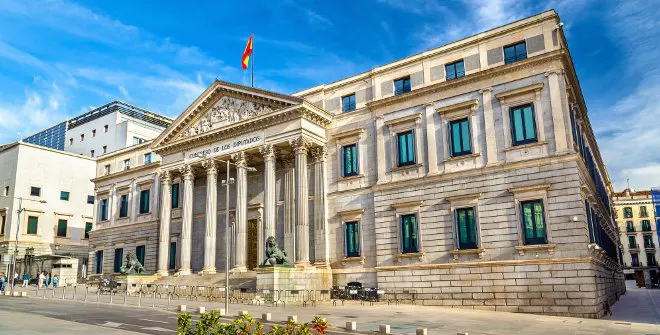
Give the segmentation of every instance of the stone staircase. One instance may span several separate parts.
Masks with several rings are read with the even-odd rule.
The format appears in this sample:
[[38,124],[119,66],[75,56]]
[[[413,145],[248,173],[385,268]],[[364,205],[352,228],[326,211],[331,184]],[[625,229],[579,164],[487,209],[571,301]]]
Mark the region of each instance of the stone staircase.
[[[178,286],[183,285],[190,286],[225,287],[225,273],[218,273],[216,274],[206,274],[202,275],[198,274],[194,274],[185,276],[174,276],[172,275],[160,278],[153,282],[153,284],[164,285],[171,285]],[[238,288],[255,289],[257,277],[255,271],[247,271],[249,272],[237,273],[230,273],[229,284],[231,288]]]

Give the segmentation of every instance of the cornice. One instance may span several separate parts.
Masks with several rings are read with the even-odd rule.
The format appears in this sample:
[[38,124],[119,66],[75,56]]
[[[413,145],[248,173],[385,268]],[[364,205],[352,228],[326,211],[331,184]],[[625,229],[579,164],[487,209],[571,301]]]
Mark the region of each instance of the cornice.
[[146,164],[135,167],[129,168],[128,170],[124,170],[117,172],[112,173],[92,179],[91,180],[94,184],[101,182],[107,181],[117,177],[120,177],[132,174],[132,173],[141,172],[145,170],[153,169],[155,170],[160,167],[161,163],[162,162],[158,161],[150,164]]
[[498,93],[494,96],[503,103],[510,98],[530,93],[537,93],[545,86],[542,82],[540,83],[536,83],[528,86],[515,89],[503,92]]
[[474,100],[469,100],[467,101],[454,104],[448,106],[442,107],[436,109],[436,112],[440,114],[447,114],[458,111],[464,110],[468,110],[468,109],[473,111],[477,109],[480,102],[476,99],[472,99]]

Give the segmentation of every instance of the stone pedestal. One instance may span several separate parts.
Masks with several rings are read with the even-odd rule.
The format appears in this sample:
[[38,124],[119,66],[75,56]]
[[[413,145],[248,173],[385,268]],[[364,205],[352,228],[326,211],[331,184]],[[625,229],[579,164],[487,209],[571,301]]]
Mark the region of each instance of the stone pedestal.
[[332,288],[332,274],[330,269],[322,269],[314,267],[279,267],[266,267],[256,269],[257,275],[257,289],[262,290],[327,290]]
[[145,285],[152,284],[162,276],[156,275],[121,275],[114,277],[116,281],[122,284],[126,284],[129,295],[138,291],[141,285]]

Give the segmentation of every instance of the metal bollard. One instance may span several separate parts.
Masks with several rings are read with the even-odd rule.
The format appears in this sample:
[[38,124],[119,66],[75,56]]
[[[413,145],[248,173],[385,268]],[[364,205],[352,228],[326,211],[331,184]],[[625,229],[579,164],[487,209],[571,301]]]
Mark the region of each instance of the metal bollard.
[[110,304],[114,303],[113,302],[114,291],[111,289],[110,294]]
[[171,294],[169,293],[167,294],[168,300],[168,307],[171,307]]
[[152,308],[155,308],[156,298],[156,294],[155,290],[152,294]]
[[262,313],[262,320],[265,321],[271,321],[271,313]]
[[416,335],[427,335],[427,328],[417,328],[416,331]]
[[101,293],[100,286],[97,290],[97,299],[96,303],[100,303],[100,295]]
[[128,287],[127,287],[124,293],[124,298],[123,305],[126,305],[127,303],[128,291]]
[[76,297],[77,285],[74,285],[73,288],[74,289],[73,294],[73,301],[76,301]]
[[86,302],[87,301],[87,297],[89,289],[89,288],[86,284],[85,287],[85,292],[83,302]]
[[138,307],[139,306],[141,306],[142,294],[141,290],[139,293]]
[[65,300],[65,292],[66,288],[64,285],[62,288],[62,300]]
[[52,297],[54,300],[55,294],[55,290],[57,289],[53,288],[51,291],[52,295],[51,299]]
[[37,282],[37,284],[36,297],[40,296],[39,295],[40,288],[38,284]]
[[347,322],[346,323],[346,330],[355,331],[357,330],[357,322],[353,321],[349,321]]
[[389,334],[391,333],[390,326],[391,325],[385,324],[381,325],[379,325],[379,333],[384,334]]

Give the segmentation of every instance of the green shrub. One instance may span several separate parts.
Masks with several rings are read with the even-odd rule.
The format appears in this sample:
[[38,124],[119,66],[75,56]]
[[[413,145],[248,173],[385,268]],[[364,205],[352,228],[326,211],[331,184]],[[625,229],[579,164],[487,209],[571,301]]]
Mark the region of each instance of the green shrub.
[[207,313],[201,314],[200,320],[193,327],[191,315],[187,313],[180,313],[177,319],[177,331],[179,335],[324,335],[329,325],[323,318],[316,317],[310,322],[300,324],[290,321],[283,325],[274,325],[266,332],[264,332],[264,325],[247,314],[241,316],[228,323],[221,322],[219,311],[215,309]]

